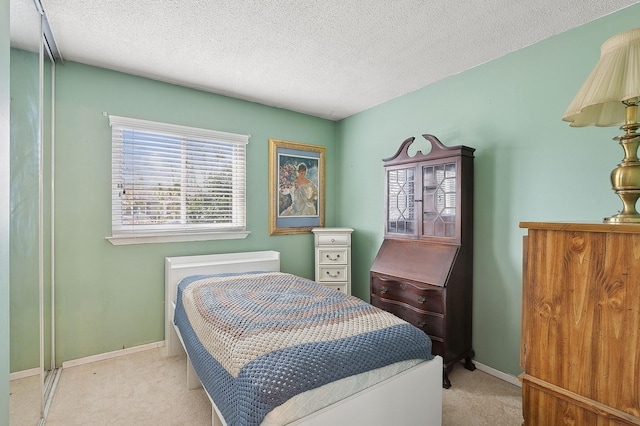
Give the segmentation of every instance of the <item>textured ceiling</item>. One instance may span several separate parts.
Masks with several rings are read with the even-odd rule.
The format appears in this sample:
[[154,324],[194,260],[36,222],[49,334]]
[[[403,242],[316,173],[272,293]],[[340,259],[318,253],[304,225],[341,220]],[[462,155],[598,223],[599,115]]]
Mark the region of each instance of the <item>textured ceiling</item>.
[[[346,117],[562,32],[639,2],[634,0],[302,0],[41,0],[63,59],[116,70],[335,120]],[[32,12],[33,0],[11,0],[11,38],[14,46],[25,48],[33,45],[30,29],[38,23]]]

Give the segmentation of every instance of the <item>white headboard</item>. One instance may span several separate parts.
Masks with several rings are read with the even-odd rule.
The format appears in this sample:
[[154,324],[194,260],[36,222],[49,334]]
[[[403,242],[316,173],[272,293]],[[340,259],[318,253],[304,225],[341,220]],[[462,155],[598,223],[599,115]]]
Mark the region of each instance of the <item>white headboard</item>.
[[179,355],[182,351],[182,347],[173,324],[173,320],[178,283],[183,279],[192,275],[212,274],[263,271],[275,272],[280,270],[280,253],[276,251],[257,251],[253,252],[230,253],[192,256],[165,257],[165,344],[168,356]]

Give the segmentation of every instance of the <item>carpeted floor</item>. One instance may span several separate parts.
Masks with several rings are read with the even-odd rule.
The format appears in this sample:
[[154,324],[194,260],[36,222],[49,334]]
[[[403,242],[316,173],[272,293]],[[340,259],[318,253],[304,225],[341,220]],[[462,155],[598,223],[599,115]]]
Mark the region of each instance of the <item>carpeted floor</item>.
[[476,369],[474,372],[466,370],[462,364],[448,375],[452,383],[452,388],[443,390],[443,426],[521,426],[523,421],[522,417],[521,388],[512,384]]
[[[52,426],[92,425],[96,426],[129,425],[193,425],[211,425],[211,407],[207,397],[202,389],[188,391],[186,387],[185,357],[164,358],[163,354],[164,348],[158,348],[107,360],[64,369],[57,386],[46,424]],[[520,388],[478,370],[470,373],[461,366],[455,368],[450,375],[453,387],[443,390],[443,426],[521,426],[521,395]],[[12,410],[19,405],[21,388],[27,389],[29,378],[13,381],[11,385],[12,394],[11,405]],[[11,412],[11,426],[34,425],[32,417],[25,418]],[[32,414],[25,410],[27,416]]]
[[37,425],[41,415],[40,378],[38,375],[28,377],[10,381],[10,396],[9,394],[10,414],[9,421],[11,426],[33,426]]

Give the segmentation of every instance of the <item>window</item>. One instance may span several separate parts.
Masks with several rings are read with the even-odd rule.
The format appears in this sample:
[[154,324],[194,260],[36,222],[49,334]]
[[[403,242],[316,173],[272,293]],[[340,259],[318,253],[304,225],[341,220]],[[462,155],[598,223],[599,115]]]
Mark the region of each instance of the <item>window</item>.
[[123,244],[232,238],[245,238],[248,234],[246,226],[246,147],[248,136],[115,116],[109,116],[112,129],[112,236],[107,239],[114,244]]

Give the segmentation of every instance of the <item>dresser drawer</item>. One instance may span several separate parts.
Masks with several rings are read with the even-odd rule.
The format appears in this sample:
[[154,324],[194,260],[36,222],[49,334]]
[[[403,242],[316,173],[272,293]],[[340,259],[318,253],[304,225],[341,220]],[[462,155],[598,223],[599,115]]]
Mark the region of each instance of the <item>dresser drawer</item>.
[[432,344],[432,354],[435,355],[439,355],[445,358],[445,347],[443,338],[432,336],[430,336]]
[[371,303],[375,306],[393,314],[401,318],[424,331],[427,335],[444,338],[445,330],[444,323],[445,325],[444,317],[439,314],[417,310],[405,304],[395,301],[387,300],[376,295],[371,295]]
[[350,245],[350,234],[346,235],[342,234],[343,235],[333,234],[328,234],[326,235],[316,235],[316,245],[339,245],[346,246]]
[[371,293],[385,299],[397,301],[405,303],[415,307],[421,310],[441,314],[445,313],[444,306],[444,288],[437,286],[425,287],[421,286],[417,286],[413,283],[390,279],[372,274],[371,281]]
[[345,264],[347,264],[348,256],[348,249],[346,248],[327,249],[323,248],[318,248],[318,261],[320,265]]
[[329,282],[344,281],[348,280],[348,265],[339,266],[335,266],[327,265],[328,266],[318,265],[319,276],[317,278],[317,282]]

